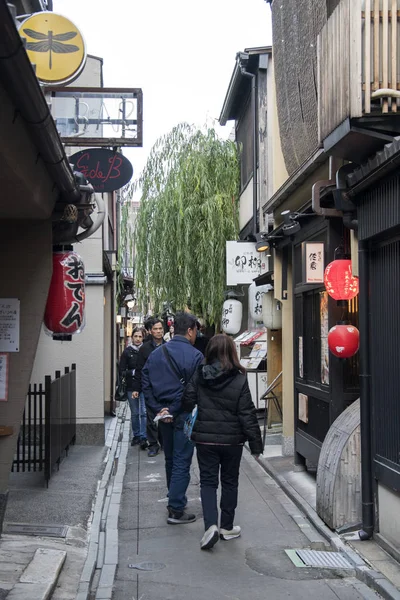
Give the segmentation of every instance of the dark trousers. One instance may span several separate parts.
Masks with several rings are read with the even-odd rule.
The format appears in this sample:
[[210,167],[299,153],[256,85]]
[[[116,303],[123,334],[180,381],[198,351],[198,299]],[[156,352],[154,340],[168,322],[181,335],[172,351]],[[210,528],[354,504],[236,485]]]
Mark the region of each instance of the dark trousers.
[[213,525],[218,525],[217,491],[219,483],[219,471],[221,482],[221,496],[220,507],[221,511],[220,526],[223,529],[231,530],[234,522],[235,510],[237,506],[238,492],[239,470],[243,447],[242,445],[232,446],[196,444],[197,456],[200,472],[201,497],[205,529],[206,530]]
[[153,410],[149,407],[147,403],[146,404],[147,419],[146,426],[146,436],[150,447],[153,446],[163,445],[162,440],[160,429],[158,428],[157,423],[154,423],[154,419],[156,415]]

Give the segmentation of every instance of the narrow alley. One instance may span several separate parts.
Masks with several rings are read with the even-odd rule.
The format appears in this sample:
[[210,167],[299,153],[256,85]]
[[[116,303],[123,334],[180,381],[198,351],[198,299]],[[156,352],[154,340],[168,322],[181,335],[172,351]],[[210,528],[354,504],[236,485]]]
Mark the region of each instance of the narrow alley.
[[[242,537],[228,542],[220,541],[211,551],[200,551],[200,542],[203,532],[197,463],[193,460],[191,481],[188,491],[188,508],[199,517],[195,523],[179,527],[166,524],[167,504],[163,453],[151,459],[137,447],[128,447],[119,515],[118,563],[112,596],[113,600],[203,599],[209,597],[214,599],[259,600],[267,598],[271,600],[321,598],[326,600],[376,598],[376,594],[352,576],[340,577],[335,570],[296,567],[284,550],[310,548],[326,549],[324,541],[300,514],[300,512],[279,487],[245,450],[242,462],[239,493],[239,503],[236,522],[242,526]],[[95,598],[109,598],[106,594]],[[124,435],[129,430],[125,424]]]

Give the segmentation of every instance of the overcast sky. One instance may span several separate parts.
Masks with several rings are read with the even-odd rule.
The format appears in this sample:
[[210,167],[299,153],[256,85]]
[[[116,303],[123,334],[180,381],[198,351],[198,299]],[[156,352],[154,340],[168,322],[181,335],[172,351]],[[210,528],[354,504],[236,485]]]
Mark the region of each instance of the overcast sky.
[[[135,178],[143,167],[150,149],[158,137],[167,132],[176,124],[186,121],[200,126],[219,117],[235,62],[236,52],[252,47],[270,45],[272,41],[270,11],[269,5],[262,0],[54,0],[54,12],[68,17],[76,24],[85,38],[88,53],[104,58],[104,86],[109,87],[139,87],[143,89],[144,121],[144,140],[143,149],[134,149],[124,152],[133,164]],[[228,137],[231,127],[230,123],[224,128],[216,127],[223,137]]]

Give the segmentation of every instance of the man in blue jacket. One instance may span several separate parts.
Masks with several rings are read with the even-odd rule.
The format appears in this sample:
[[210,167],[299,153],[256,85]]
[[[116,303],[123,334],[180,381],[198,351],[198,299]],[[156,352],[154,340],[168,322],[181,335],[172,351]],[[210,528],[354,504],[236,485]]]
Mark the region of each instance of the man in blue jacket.
[[184,389],[198,366],[203,360],[203,354],[193,347],[197,334],[196,317],[190,314],[181,312],[176,314],[174,322],[175,333],[173,338],[166,344],[155,350],[149,357],[142,371],[142,388],[146,401],[157,416],[162,435],[164,448],[167,485],[169,502],[167,523],[172,524],[182,524],[196,521],[196,515],[184,512],[187,503],[186,492],[190,479],[190,469],[194,446],[183,433],[183,425],[188,415],[182,411],[181,401]]

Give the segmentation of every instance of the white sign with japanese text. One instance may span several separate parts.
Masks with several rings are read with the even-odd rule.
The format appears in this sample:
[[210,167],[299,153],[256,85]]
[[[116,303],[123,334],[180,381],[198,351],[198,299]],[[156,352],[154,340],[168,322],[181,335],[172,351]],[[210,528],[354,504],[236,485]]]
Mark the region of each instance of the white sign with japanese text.
[[324,242],[305,242],[303,248],[304,248],[303,259],[305,262],[305,283],[324,283]]
[[8,401],[8,377],[9,355],[5,353],[0,353],[0,401]]
[[0,298],[0,352],[19,352],[20,332],[20,303],[19,299],[13,298]]
[[267,272],[268,270],[268,258],[262,251],[261,253],[256,250],[255,243],[251,242],[226,241],[226,257],[227,285],[247,284],[251,284],[255,278]]

